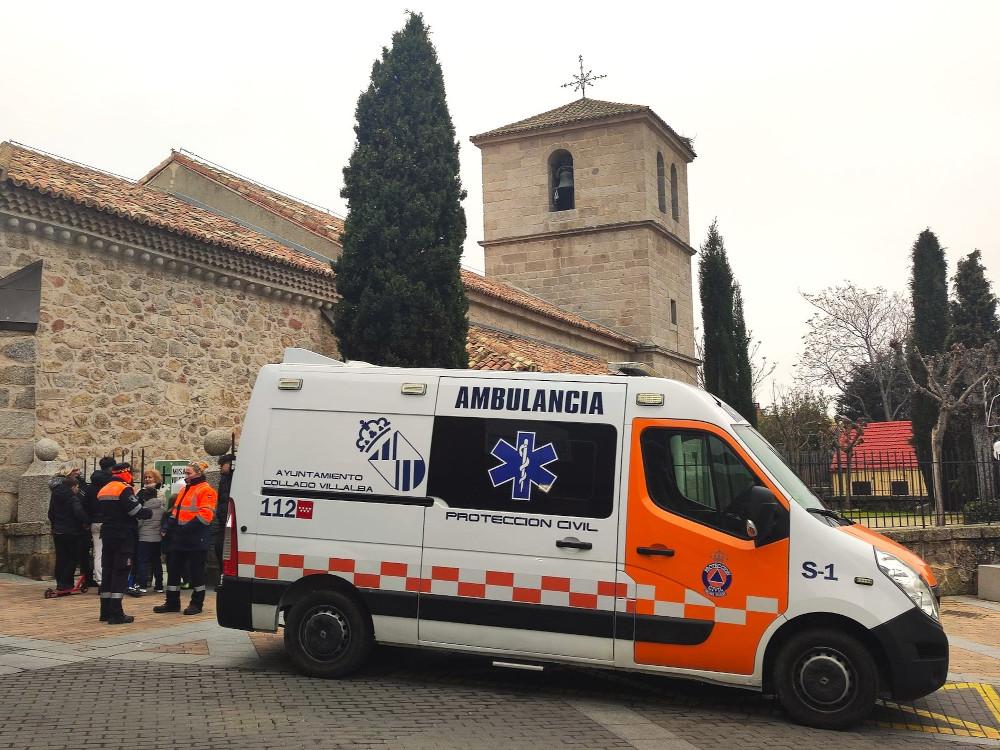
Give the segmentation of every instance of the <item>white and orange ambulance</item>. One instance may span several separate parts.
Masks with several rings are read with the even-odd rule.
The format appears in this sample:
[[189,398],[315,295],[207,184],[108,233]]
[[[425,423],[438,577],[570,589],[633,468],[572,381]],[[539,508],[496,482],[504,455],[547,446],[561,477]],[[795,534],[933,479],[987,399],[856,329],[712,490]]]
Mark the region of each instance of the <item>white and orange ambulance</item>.
[[908,700],[935,691],[946,679],[949,646],[939,621],[933,574],[923,561],[897,544],[826,509],[757,432],[726,404],[693,386],[658,378],[385,368],[336,360],[290,348],[283,363],[262,368],[251,396],[233,485],[217,620],[225,627],[274,632],[283,624],[286,647],[295,665],[305,674],[336,678],[359,668],[376,642],[482,653],[510,666],[560,662],[656,673],[774,692],[793,720],[820,727],[843,727],[863,719],[880,695]]

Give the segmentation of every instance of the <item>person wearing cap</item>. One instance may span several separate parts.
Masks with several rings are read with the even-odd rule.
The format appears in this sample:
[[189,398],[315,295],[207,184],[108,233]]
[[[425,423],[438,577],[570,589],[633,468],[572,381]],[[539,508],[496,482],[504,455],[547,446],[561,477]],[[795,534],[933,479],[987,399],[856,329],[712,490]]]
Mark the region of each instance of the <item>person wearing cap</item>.
[[129,463],[116,463],[111,470],[112,479],[99,490],[97,496],[97,519],[101,524],[102,560],[102,581],[100,597],[101,607],[100,619],[110,624],[126,624],[134,621],[134,617],[125,614],[123,610],[123,599],[135,552],[134,548],[139,519],[149,519],[153,511],[145,509],[133,491],[131,468]]
[[218,499],[215,520],[213,521],[214,551],[221,571],[223,562],[222,562],[225,533],[233,474],[233,463],[236,457],[232,454],[224,454],[217,459],[220,471],[220,477],[217,495]]
[[164,604],[154,607],[153,612],[160,613],[180,612],[180,583],[182,574],[192,587],[192,594],[189,606],[184,609],[184,615],[195,615],[201,613],[205,597],[206,563],[211,540],[210,528],[215,515],[217,500],[217,493],[206,480],[204,474],[208,467],[207,461],[193,461],[185,467],[185,484],[165,518],[165,525],[169,530],[170,545],[168,551],[166,597]]

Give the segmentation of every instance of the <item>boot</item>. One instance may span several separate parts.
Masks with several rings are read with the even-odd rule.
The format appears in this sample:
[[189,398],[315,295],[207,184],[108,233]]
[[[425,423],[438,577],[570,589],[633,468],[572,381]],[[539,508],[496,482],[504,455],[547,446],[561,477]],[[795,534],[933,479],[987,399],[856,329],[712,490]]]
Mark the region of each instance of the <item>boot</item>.
[[122,599],[111,599],[112,607],[107,621],[109,625],[129,624],[134,622],[134,617],[124,613],[122,603]]
[[196,615],[202,612],[205,595],[205,586],[197,587],[193,592],[189,606],[185,608],[184,613],[186,615]]
[[160,614],[164,613],[179,612],[181,611],[180,602],[180,591],[167,591],[164,604],[154,607],[153,611]]
[[109,604],[111,600],[102,594],[100,600],[100,616],[99,620],[102,622],[107,622],[109,617]]

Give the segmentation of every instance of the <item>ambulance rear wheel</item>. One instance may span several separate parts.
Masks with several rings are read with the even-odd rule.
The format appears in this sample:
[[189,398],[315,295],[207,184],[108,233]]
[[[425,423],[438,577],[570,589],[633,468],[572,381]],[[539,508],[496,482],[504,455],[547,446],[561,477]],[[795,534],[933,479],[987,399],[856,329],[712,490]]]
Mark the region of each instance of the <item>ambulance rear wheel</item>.
[[306,596],[295,604],[287,615],[284,636],[286,650],[297,669],[306,675],[325,678],[337,678],[345,676],[359,669],[370,655],[373,645],[373,633],[369,616],[352,597],[337,591],[317,591]]
[[844,729],[862,722],[873,709],[877,694],[878,672],[872,656],[863,644],[851,635],[837,630],[824,628],[804,631],[792,636],[784,646],[777,658],[773,677],[778,700],[794,721],[809,726],[826,729]]

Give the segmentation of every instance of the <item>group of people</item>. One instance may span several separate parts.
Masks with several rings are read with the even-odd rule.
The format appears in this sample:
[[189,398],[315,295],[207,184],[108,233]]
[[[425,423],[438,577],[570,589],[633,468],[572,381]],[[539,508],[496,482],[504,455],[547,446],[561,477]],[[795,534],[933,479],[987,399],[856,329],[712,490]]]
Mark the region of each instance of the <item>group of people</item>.
[[[205,479],[208,463],[194,460],[184,468],[184,480],[173,487],[171,502],[165,507],[162,475],[154,469],[144,469],[142,487],[135,493],[131,465],[105,456],[86,484],[79,468],[66,464],[51,480],[49,514],[56,553],[55,575],[57,593],[73,590],[76,567],[100,593],[100,620],[113,624],[126,624],[135,620],[123,611],[124,594],[145,595],[152,580],[156,591],[165,593],[165,602],[153,608],[156,613],[180,612],[180,594],[182,580],[193,590],[190,603],[182,612],[189,615],[201,613],[204,604],[207,555],[215,536],[215,550],[221,568],[224,526],[228,508],[234,455],[228,454],[219,458],[220,480],[218,493]],[[167,579],[164,587],[162,557],[167,552]]]

